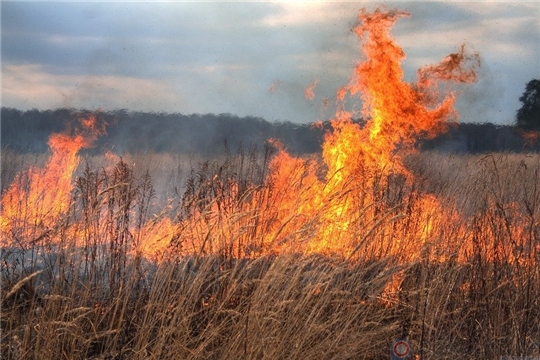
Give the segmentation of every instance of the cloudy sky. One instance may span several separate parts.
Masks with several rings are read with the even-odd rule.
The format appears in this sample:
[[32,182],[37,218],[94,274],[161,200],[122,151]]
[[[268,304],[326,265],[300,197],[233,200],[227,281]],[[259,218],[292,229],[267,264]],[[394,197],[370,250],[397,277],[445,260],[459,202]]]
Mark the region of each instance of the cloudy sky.
[[[316,3],[264,2],[53,2],[1,1],[1,40],[2,106],[24,109],[52,109],[63,107],[94,109],[120,109],[191,113],[229,113],[241,116],[259,116],[271,121],[309,122],[332,118],[333,106],[337,89],[348,83],[354,66],[361,58],[358,39],[352,32],[360,8],[375,9],[378,4],[363,2],[320,2]],[[411,17],[399,19],[392,33],[407,55],[403,64],[407,81],[414,80],[416,70],[421,66],[438,62],[463,44],[480,55],[482,66],[478,83],[462,90],[458,106],[462,121],[511,124],[520,105],[519,98],[529,80],[540,77],[540,2],[393,2],[385,2],[386,7],[411,12]],[[313,100],[305,99],[304,89],[315,82]]]

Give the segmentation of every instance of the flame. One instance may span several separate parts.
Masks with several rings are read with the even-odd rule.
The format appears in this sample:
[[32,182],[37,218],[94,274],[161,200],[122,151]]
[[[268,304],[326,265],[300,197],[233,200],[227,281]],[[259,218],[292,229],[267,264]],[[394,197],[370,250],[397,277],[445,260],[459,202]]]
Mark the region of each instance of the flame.
[[525,130],[521,129],[518,131],[522,138],[524,139],[525,143],[524,147],[532,148],[533,147],[540,142],[540,131],[529,130]]
[[306,87],[304,91],[304,95],[307,100],[313,100],[315,96],[314,91],[314,89],[317,85],[319,81],[320,80],[316,79],[310,84]]
[[[415,140],[422,137],[431,137],[446,130],[448,122],[458,118],[454,106],[455,96],[443,84],[472,82],[476,80],[475,67],[479,65],[478,56],[466,54],[464,46],[438,63],[418,69],[416,83],[406,83],[401,65],[406,55],[389,33],[398,18],[409,16],[407,12],[378,10],[371,13],[361,9],[354,31],[359,38],[364,59],[356,67],[349,83],[337,92],[338,109],[331,123],[331,130],[325,136],[320,157],[300,158],[291,155],[276,141],[272,141],[277,151],[268,165],[268,175],[263,184],[240,184],[237,179],[214,175],[205,180],[206,192],[200,191],[185,199],[187,211],[179,216],[166,216],[146,222],[133,223],[130,209],[120,209],[126,221],[122,223],[121,244],[130,241],[130,251],[156,261],[188,253],[219,253],[239,257],[286,252],[340,254],[346,257],[360,256],[371,257],[395,256],[405,261],[417,259],[425,247],[436,238],[436,229],[442,221],[442,208],[435,197],[418,193],[411,189],[412,178],[403,163],[404,157],[414,151]],[[51,158],[44,169],[29,169],[27,177],[20,176],[2,198],[2,232],[12,234],[11,238],[36,239],[39,234],[24,234],[24,224],[17,222],[22,209],[29,213],[24,216],[45,233],[69,209],[73,175],[78,163],[77,151],[92,144],[99,132],[94,117],[81,119],[81,130],[73,135],[57,134],[50,138]],[[346,99],[357,97],[362,101],[362,121],[352,120],[357,114],[346,110]],[[130,183],[106,185],[99,194],[111,194],[115,191],[131,191]],[[97,226],[95,237],[107,240],[116,230],[107,231]],[[406,212],[420,212],[418,223],[403,221]],[[315,81],[305,89],[306,99],[314,98]],[[100,214],[115,221],[114,208]],[[401,194],[404,188],[410,193],[407,208]],[[282,82],[273,82],[270,91],[275,91]]]
[[134,245],[133,254],[138,254],[151,261],[158,262],[171,257],[166,253],[170,248],[172,240],[176,231],[175,225],[171,219],[166,217],[159,220],[150,222],[145,225],[141,232],[141,241]]
[[[414,151],[415,141],[421,137],[432,137],[447,129],[447,122],[457,118],[453,93],[439,94],[440,81],[465,83],[476,81],[475,67],[479,65],[477,54],[467,55],[463,45],[456,54],[449,55],[439,64],[423,67],[417,72],[417,83],[405,83],[401,63],[406,55],[390,35],[390,29],[399,18],[409,16],[407,12],[378,10],[372,13],[361,9],[358,18],[360,23],[354,30],[360,40],[365,59],[357,65],[350,83],[338,91],[338,111],[331,123],[332,131],[326,134],[322,154],[322,159],[326,174],[323,179],[315,175],[314,164],[302,164],[302,160],[291,157],[281,149],[274,164],[272,181],[275,187],[288,190],[287,197],[274,200],[281,207],[277,212],[287,219],[293,216],[288,211],[295,202],[294,211],[310,219],[317,219],[319,231],[310,240],[304,251],[345,252],[358,241],[350,225],[360,219],[367,224],[376,224],[378,218],[362,209],[376,206],[381,199],[377,194],[382,189],[389,186],[389,177],[401,176],[410,182],[410,175],[402,163],[402,157]],[[365,120],[363,125],[353,121],[353,114],[344,109],[346,96],[360,95],[362,102],[362,114]],[[440,205],[435,198],[428,197],[419,199],[419,206],[432,210],[431,218],[435,217]],[[424,241],[430,236],[432,219],[426,219],[426,223],[417,229],[418,237]],[[309,171],[303,175],[304,186],[297,188],[291,186],[301,181],[293,178],[294,170],[302,166]],[[387,251],[395,252],[404,248],[399,239],[387,239],[393,244],[386,244]]]
[[360,146],[364,162],[375,165],[380,169],[386,168],[395,155],[406,155],[419,137],[432,137],[446,130],[448,121],[458,117],[454,107],[454,93],[448,93],[439,101],[438,84],[440,80],[459,82],[476,82],[475,68],[479,63],[474,61],[478,56],[465,54],[463,45],[458,53],[449,55],[440,64],[423,67],[417,73],[418,82],[410,84],[403,80],[404,76],[401,63],[405,58],[405,54],[390,35],[390,29],[400,17],[410,16],[407,12],[395,11],[383,12],[378,10],[371,14],[362,9],[359,15],[360,25],[354,29],[363,44],[362,49],[367,59],[357,65],[354,76],[350,82],[340,93],[339,97],[343,99],[345,93],[360,94],[363,102],[362,114],[368,121],[362,132],[364,140]]
[[[48,144],[52,153],[44,168],[31,167],[26,174],[19,174],[1,199],[2,210],[1,229],[3,234],[12,234],[15,238],[39,235],[26,233],[27,226],[26,222],[30,222],[42,230],[44,234],[58,222],[61,215],[67,211],[70,205],[70,196],[72,189],[72,177],[79,163],[78,152],[83,148],[89,148],[103,129],[96,123],[96,116],[90,115],[81,119],[79,127],[65,133],[53,134],[49,139]],[[13,245],[4,243],[7,237],[2,237],[4,245]],[[26,220],[21,223],[21,218]]]
[[283,85],[284,84],[283,81],[279,80],[276,80],[271,83],[271,84],[268,91],[270,92],[268,93],[273,93],[279,90]]
[[[278,253],[288,251],[308,253],[337,253],[347,256],[357,255],[362,251],[375,256],[398,255],[403,259],[409,260],[419,257],[423,246],[431,241],[442,210],[436,198],[415,193],[417,200],[409,205],[409,211],[419,211],[423,216],[419,224],[395,225],[403,216],[403,201],[388,198],[388,192],[397,180],[410,187],[411,176],[401,161],[404,156],[413,152],[416,138],[431,137],[447,129],[447,122],[456,118],[453,93],[440,93],[439,82],[471,82],[475,80],[476,55],[467,55],[463,46],[458,52],[444,59],[440,64],[428,66],[419,70],[417,83],[404,82],[401,62],[406,56],[390,35],[390,29],[398,18],[409,15],[403,12],[378,10],[371,14],[362,9],[355,31],[361,41],[365,61],[358,64],[349,84],[338,91],[338,110],[331,122],[332,131],[326,134],[320,159],[313,158],[307,159],[291,156],[278,142],[272,141],[278,151],[270,163],[267,186],[249,190],[250,197],[240,196],[234,181],[228,181],[230,197],[243,199],[225,206],[221,202],[223,187],[216,183],[219,195],[204,207],[182,220],[181,228],[188,229],[179,234],[183,244],[195,251],[213,251],[226,248],[237,256],[248,256],[255,243],[258,253]],[[345,97],[361,95],[363,123],[353,121],[353,113],[345,110]],[[254,221],[261,232],[250,233]],[[380,242],[367,241],[376,236],[384,237]],[[316,81],[305,90],[310,96]],[[251,234],[249,240],[243,241],[242,236],[247,233]],[[361,249],[363,243],[373,244]],[[220,180],[214,176],[210,183]]]

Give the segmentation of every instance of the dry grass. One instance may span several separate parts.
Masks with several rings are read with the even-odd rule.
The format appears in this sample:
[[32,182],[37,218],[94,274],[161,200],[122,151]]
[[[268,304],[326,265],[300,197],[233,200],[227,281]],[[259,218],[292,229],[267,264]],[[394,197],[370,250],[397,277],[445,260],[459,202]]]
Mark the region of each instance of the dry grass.
[[31,166],[43,166],[46,162],[48,157],[47,154],[21,154],[16,151],[9,148],[2,148],[0,155],[1,176],[0,185],[2,193],[6,190],[13,181],[17,175],[28,169]]
[[[210,194],[216,182],[206,182],[218,173],[259,186],[265,183],[265,153],[258,157],[248,153],[213,161],[192,160],[171,155],[141,154],[126,156],[109,168],[101,168],[104,158],[89,158],[90,165],[79,170],[70,213],[59,219],[58,226],[30,246],[2,249],[2,359],[387,359],[390,343],[401,335],[410,339],[416,354],[424,359],[494,359],[506,355],[540,356],[540,190],[540,156],[500,154],[481,156],[448,156],[426,153],[408,157],[407,166],[415,175],[414,192],[397,183],[378,206],[383,216],[377,218],[378,223],[356,223],[359,243],[353,256],[284,254],[240,258],[218,246],[214,251],[196,252],[156,264],[129,252],[131,243],[159,205],[167,204],[172,215],[191,213]],[[434,217],[421,256],[413,261],[401,262],[393,252],[384,253],[377,244],[401,234],[403,242],[419,241],[402,229],[415,229],[427,219],[418,204],[418,194],[433,194],[444,207],[444,218]],[[2,159],[2,178],[4,187],[4,169],[19,169],[28,162],[9,152]],[[243,233],[242,242],[256,239],[265,224],[249,224],[251,233]],[[401,203],[399,217],[389,210]],[[305,228],[297,236],[307,236]],[[208,237],[207,228],[201,237]]]

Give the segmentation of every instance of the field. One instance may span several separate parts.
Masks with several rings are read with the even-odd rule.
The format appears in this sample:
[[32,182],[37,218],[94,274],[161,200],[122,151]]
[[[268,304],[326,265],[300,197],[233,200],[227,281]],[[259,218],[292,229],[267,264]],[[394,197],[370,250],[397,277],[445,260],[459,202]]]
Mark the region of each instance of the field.
[[[82,155],[106,129],[98,114],[74,111],[65,132],[49,136],[49,154],[37,156],[2,150],[1,352],[5,359],[387,359],[394,339],[409,339],[415,359],[494,359],[540,356],[540,154],[489,154],[478,156],[457,156],[418,151],[417,139],[430,139],[448,130],[450,123],[457,121],[454,86],[475,82],[481,57],[462,46],[437,64],[420,67],[415,83],[405,83],[400,63],[406,55],[389,34],[394,22],[408,13],[379,9],[369,14],[364,8],[357,17],[361,24],[353,29],[362,44],[363,55],[348,84],[337,91],[335,117],[330,120],[320,153],[299,157],[292,156],[276,139],[269,139],[266,148],[227,149],[220,158],[211,159],[168,153],[111,154],[91,157]],[[360,94],[362,106],[348,104]]]
[[[431,153],[412,154],[403,160],[414,181],[392,176],[371,207],[358,203],[358,219],[346,228],[356,241],[317,252],[307,245],[323,223],[315,215],[296,229],[281,227],[280,245],[260,238],[268,229],[262,216],[256,223],[243,213],[249,209],[237,205],[248,195],[275,196],[267,192],[254,193],[252,188],[273,188],[263,173],[267,155],[251,150],[212,161],[169,154],[145,154],[84,158],[77,168],[68,208],[46,225],[24,217],[34,213],[21,204],[18,213],[19,228],[4,233],[2,256],[2,358],[9,359],[313,359],[387,359],[392,340],[404,336],[411,342],[415,356],[425,359],[493,359],[506,355],[540,356],[540,193],[540,156],[536,154],[497,154],[478,156],[456,156]],[[4,195],[10,182],[31,165],[44,165],[47,158],[2,152],[2,182]],[[164,217],[177,224],[166,251],[160,253],[136,246],[144,240],[148,224],[161,227]],[[245,185],[245,192],[211,192],[230,177]],[[425,198],[436,198],[440,206],[436,212],[419,202]],[[261,196],[254,202],[263,208],[267,204]],[[122,194],[111,189],[131,188]]]

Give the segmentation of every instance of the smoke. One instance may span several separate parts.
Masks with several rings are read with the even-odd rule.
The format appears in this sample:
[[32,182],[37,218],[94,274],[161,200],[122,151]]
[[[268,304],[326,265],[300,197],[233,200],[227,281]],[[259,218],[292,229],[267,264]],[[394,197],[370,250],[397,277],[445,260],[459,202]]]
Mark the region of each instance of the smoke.
[[459,88],[459,98],[456,104],[456,107],[461,115],[460,122],[475,123],[491,123],[503,125],[513,123],[513,118],[502,119],[500,114],[503,110],[502,103],[505,92],[501,81],[501,77],[492,71],[489,64],[485,59],[481,59],[482,65],[478,68],[477,81],[475,84],[468,86]]

